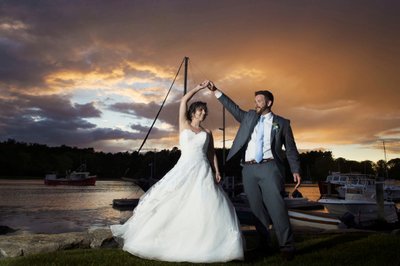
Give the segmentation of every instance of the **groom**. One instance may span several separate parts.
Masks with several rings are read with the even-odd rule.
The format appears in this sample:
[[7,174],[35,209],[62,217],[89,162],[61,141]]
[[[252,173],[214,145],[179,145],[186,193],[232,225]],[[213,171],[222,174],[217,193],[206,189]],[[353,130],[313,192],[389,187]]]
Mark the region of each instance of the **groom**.
[[[262,241],[265,246],[270,246],[268,228],[271,219],[274,227],[283,257],[288,260],[293,259],[295,251],[293,240],[293,235],[286,206],[282,194],[284,190],[284,159],[287,158],[295,182],[299,185],[301,181],[299,156],[290,124],[290,121],[272,113],[271,110],[274,100],[273,94],[267,90],[255,92],[255,110],[244,111],[228,97],[215,87],[213,83],[209,82],[208,87],[223,105],[240,124],[240,126],[227,158],[227,161],[240,151],[242,155],[242,172],[244,189],[249,201],[250,207],[256,219],[256,229],[262,237]],[[281,147],[285,145],[285,151]]]

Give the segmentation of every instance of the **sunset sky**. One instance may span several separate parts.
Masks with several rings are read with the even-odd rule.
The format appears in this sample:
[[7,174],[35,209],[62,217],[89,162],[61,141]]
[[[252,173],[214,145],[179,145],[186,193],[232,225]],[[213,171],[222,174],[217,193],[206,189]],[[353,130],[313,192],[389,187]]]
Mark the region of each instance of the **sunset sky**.
[[[133,151],[138,149],[161,104],[184,57],[189,56],[189,89],[206,79],[210,79],[245,110],[254,108],[254,90],[270,89],[276,97],[273,112],[290,119],[300,153],[311,150],[331,150],[335,158],[378,161],[384,158],[382,140],[386,140],[387,160],[400,157],[400,1],[338,0],[226,1],[175,0],[155,1],[94,1],[51,0],[45,1],[0,1],[0,142],[8,139],[54,146],[64,145],[82,147],[93,147],[96,151],[115,152]],[[178,147],[178,105],[183,92],[183,71],[173,88],[159,119],[145,146],[145,150]],[[194,98],[208,102],[210,113],[204,125],[213,131],[217,148],[222,146],[222,107],[211,93],[205,90]],[[227,147],[231,144],[239,124],[227,113]]]

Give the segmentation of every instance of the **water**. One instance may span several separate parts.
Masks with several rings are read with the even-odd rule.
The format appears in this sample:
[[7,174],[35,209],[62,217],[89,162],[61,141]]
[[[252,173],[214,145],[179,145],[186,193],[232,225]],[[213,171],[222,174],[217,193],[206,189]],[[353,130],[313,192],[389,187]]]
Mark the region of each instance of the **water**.
[[[309,198],[308,199],[311,201],[316,201],[320,198],[320,194],[319,189],[317,184],[303,184],[297,189],[302,193],[303,197]],[[294,189],[294,185],[286,185],[286,191],[290,193],[292,193]]]
[[0,225],[5,225],[15,229],[37,233],[50,233],[73,232],[84,231],[91,227],[103,227],[112,224],[117,224],[125,220],[131,215],[132,211],[120,211],[112,208],[112,200],[116,198],[137,198],[144,193],[139,187],[133,186],[131,182],[115,181],[97,181],[95,186],[47,186],[43,184],[43,180],[0,180]]
[[[139,198],[144,192],[138,187],[129,182],[119,181],[97,181],[95,186],[82,187],[76,186],[48,186],[44,185],[42,180],[0,180],[0,225],[5,225],[15,229],[19,229],[19,232],[48,233],[56,233],[85,231],[91,227],[104,227],[123,222],[132,215],[132,211],[122,211],[112,208],[112,200],[118,198]],[[299,189],[302,194],[310,200],[315,201],[319,199],[320,194],[317,185],[312,185],[304,184]],[[289,192],[293,192],[293,185],[288,185],[285,189]]]

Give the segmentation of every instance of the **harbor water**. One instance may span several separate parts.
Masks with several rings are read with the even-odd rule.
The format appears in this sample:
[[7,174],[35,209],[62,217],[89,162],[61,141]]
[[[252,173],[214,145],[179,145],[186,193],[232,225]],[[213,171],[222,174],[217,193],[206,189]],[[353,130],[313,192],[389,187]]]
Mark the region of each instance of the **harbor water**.
[[118,223],[125,220],[131,215],[131,211],[120,211],[112,208],[112,200],[116,198],[137,198],[144,193],[139,187],[133,186],[131,182],[115,181],[97,181],[95,186],[48,186],[44,185],[43,180],[0,180],[0,225],[7,226],[22,232],[45,233],[52,233],[75,232],[84,231],[91,227],[102,227]]
[[[138,198],[144,193],[141,189],[130,182],[120,181],[97,181],[95,186],[48,186],[44,185],[43,180],[0,180],[0,225],[7,226],[19,230],[19,232],[50,233],[76,232],[83,231],[93,227],[103,227],[123,222],[132,215],[132,211],[121,211],[113,208],[112,203],[113,199],[125,198]],[[300,187],[300,192],[310,200],[315,201],[320,197],[318,186],[305,184]],[[288,185],[285,190],[289,193],[293,191],[293,185]]]

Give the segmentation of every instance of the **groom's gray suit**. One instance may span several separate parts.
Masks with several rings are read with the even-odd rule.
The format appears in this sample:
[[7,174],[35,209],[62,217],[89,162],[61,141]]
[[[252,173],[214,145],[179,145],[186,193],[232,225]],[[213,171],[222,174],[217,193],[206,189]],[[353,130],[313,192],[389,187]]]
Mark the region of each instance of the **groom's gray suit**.
[[[243,168],[242,172],[244,189],[247,195],[252,212],[262,224],[264,228],[256,228],[264,237],[268,237],[266,229],[271,222],[271,218],[281,248],[286,247],[291,247],[293,244],[293,236],[289,220],[287,208],[283,198],[285,170],[284,161],[287,157],[292,173],[300,173],[300,168],[299,155],[297,150],[289,120],[273,114],[273,124],[271,130],[271,149],[274,159],[264,163],[258,164],[248,164],[243,160]],[[260,117],[255,110],[244,111],[238,106],[226,95],[222,94],[218,99],[240,124],[238,131],[226,160],[230,159],[240,151],[243,155],[246,149],[252,133]],[[281,148],[285,145],[285,151]]]

